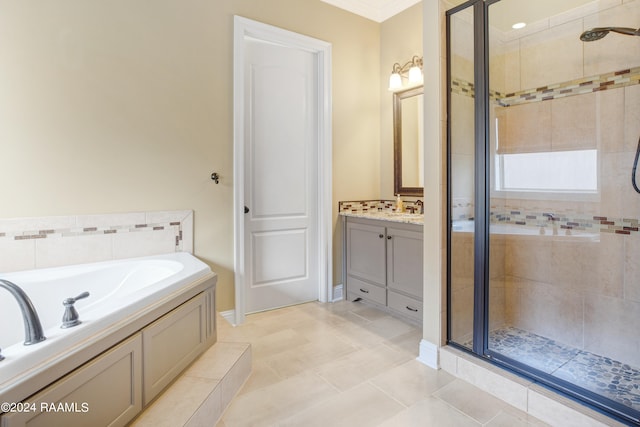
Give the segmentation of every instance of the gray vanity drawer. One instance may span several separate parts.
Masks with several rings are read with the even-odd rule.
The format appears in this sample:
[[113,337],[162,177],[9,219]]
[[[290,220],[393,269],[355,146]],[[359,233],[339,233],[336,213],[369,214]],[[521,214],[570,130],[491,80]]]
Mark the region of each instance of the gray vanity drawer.
[[386,289],[360,280],[350,276],[347,276],[347,297],[351,301],[358,297],[360,297],[382,305],[386,305]]
[[389,290],[388,295],[388,307],[399,313],[416,320],[421,321],[423,317],[423,302]]

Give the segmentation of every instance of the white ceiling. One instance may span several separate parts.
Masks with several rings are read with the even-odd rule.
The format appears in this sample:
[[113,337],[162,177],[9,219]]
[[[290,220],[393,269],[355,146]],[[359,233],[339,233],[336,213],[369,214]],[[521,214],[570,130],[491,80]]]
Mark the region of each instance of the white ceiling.
[[[593,2],[593,0],[566,0],[562,1],[554,0],[511,0],[492,7],[492,25],[506,31],[510,30],[513,23],[522,21],[530,23],[546,17],[558,14]],[[423,0],[320,0],[327,3],[377,22],[382,22]],[[467,0],[449,0],[452,5],[460,4]]]
[[418,3],[423,0],[320,0],[322,1],[377,22],[382,22],[410,7]]

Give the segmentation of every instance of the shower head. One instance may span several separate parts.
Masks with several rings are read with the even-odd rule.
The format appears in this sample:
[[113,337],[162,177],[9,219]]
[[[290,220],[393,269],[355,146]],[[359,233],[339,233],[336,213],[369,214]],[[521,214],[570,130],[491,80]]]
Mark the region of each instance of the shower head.
[[601,27],[599,28],[594,28],[586,31],[581,34],[580,40],[587,42],[599,40],[606,36],[609,32],[613,32],[625,35],[640,36],[640,29],[636,29],[624,27]]

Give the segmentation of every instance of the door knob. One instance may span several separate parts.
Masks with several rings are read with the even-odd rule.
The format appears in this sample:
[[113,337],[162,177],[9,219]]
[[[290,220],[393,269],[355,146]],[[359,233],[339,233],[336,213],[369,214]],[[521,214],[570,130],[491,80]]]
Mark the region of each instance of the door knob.
[[244,206],[244,212],[245,214],[249,213],[250,210],[249,209],[247,206]]

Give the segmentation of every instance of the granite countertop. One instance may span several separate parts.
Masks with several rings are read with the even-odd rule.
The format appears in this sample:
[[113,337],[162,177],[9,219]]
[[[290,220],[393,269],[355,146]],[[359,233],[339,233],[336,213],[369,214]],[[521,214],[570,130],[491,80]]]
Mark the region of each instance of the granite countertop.
[[406,212],[401,213],[388,211],[374,211],[372,212],[340,212],[340,215],[361,218],[382,220],[395,222],[424,225],[424,214],[414,214]]

